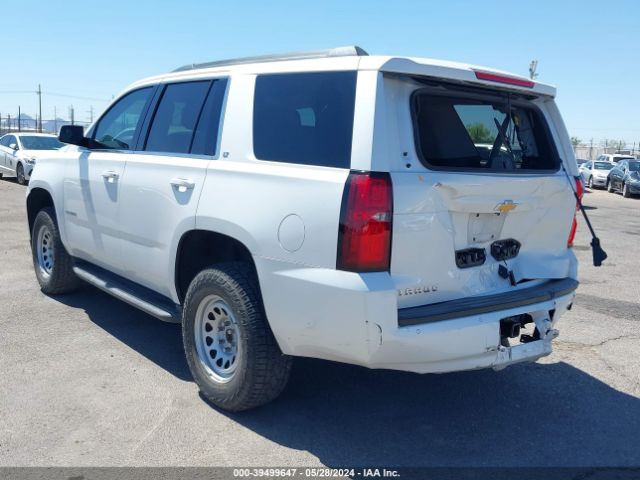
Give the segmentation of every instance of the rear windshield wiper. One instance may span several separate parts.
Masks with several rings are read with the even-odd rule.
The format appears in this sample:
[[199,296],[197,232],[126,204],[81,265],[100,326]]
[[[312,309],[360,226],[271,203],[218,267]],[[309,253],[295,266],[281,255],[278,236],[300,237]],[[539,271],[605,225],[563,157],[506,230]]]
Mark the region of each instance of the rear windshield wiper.
[[496,118],[493,119],[498,132],[489,156],[489,166],[495,156],[500,152],[502,145],[505,145],[513,163],[513,168],[515,168],[515,163],[516,163],[511,144],[508,137],[507,131],[511,118],[511,110],[510,95],[507,96],[507,113],[501,125]]

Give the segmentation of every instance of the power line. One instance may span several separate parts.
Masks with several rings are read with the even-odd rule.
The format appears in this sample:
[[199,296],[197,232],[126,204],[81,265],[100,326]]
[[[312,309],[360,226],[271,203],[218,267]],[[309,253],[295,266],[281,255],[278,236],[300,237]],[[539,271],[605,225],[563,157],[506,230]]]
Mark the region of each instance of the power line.
[[[40,94],[59,97],[83,100],[87,100],[105,102],[109,102],[110,99],[72,95],[53,92],[44,91],[40,91]],[[32,94],[34,91],[26,90],[1,90],[0,94]]]

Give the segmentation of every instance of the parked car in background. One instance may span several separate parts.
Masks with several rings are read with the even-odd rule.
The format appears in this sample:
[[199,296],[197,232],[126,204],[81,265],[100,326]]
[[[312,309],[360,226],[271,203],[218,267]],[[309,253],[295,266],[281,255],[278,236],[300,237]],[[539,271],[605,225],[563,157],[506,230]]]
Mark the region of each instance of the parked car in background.
[[619,154],[604,154],[599,156],[596,160],[596,161],[600,161],[613,163],[617,163],[620,161],[625,159],[629,160],[633,160],[637,159],[635,157],[631,155]]
[[56,136],[47,134],[29,133],[9,133],[0,138],[0,179],[3,175],[16,176],[18,184],[25,185],[29,180],[32,172],[38,158],[47,155],[52,150],[57,150],[66,145],[59,141]]
[[607,182],[609,172],[616,165],[610,162],[598,161],[588,161],[581,165],[579,169],[580,173],[582,176],[586,185],[590,188],[601,187],[605,187]]
[[626,160],[620,160],[617,164],[609,173],[607,181],[607,190],[610,192],[620,191],[626,199],[633,195],[640,194],[640,160]]
[[589,160],[583,159],[576,159],[576,161],[579,167],[581,166]]

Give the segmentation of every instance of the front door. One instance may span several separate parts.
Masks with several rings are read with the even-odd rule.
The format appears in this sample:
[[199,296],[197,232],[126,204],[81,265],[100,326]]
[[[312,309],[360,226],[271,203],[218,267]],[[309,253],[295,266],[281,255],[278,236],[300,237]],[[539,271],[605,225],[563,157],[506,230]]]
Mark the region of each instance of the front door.
[[121,183],[125,170],[127,158],[131,155],[139,128],[154,89],[149,87],[131,92],[114,103],[98,122],[94,132],[92,149],[80,149],[71,161],[71,167],[67,169],[64,186],[64,217],[67,239],[67,246],[73,256],[86,260],[116,273],[122,273],[120,249],[123,228],[119,219],[119,211],[121,192]]

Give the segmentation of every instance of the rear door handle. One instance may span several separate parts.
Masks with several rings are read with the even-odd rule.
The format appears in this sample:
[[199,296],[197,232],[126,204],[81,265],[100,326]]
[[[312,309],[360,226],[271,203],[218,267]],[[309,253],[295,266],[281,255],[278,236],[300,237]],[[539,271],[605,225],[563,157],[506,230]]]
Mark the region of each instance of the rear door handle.
[[174,187],[177,188],[179,192],[185,192],[195,187],[195,183],[193,180],[181,178],[174,178],[170,180],[170,184]]
[[113,183],[119,178],[119,174],[116,172],[112,170],[108,170],[101,173],[102,177],[108,181],[109,183]]

